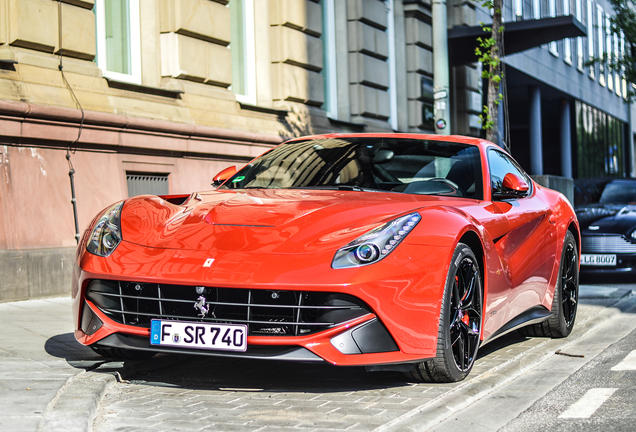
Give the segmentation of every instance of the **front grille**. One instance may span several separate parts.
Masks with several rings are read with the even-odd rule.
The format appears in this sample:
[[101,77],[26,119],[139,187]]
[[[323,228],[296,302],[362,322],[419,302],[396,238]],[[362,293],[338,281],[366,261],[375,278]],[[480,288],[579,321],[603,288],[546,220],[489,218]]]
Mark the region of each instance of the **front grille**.
[[369,308],[357,298],[346,294],[322,292],[201,287],[116,281],[94,280],[89,284],[86,296],[91,301],[112,320],[122,324],[149,328],[152,319],[183,320],[206,322],[233,323],[248,324],[248,335],[287,336],[295,336],[315,333],[369,313]]
[[590,254],[597,253],[610,253],[614,254],[618,253],[631,254],[636,254],[636,244],[631,242],[621,235],[616,234],[604,235],[586,235],[582,236],[582,253]]

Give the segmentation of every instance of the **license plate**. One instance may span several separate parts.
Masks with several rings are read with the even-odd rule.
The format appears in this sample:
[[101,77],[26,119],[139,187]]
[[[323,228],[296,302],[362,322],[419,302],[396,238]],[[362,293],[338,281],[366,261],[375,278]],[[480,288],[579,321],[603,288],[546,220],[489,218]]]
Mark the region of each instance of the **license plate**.
[[616,254],[605,254],[601,255],[597,254],[581,254],[581,265],[596,266],[616,266]]
[[246,352],[247,348],[247,326],[236,324],[224,324],[162,320],[151,320],[151,333],[150,337],[152,345],[202,349]]

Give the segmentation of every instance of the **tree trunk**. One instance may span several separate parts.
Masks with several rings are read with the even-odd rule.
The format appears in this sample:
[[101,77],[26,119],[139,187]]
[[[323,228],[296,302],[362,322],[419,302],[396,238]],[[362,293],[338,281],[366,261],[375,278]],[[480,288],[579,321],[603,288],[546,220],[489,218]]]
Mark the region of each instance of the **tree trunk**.
[[498,127],[499,94],[500,83],[497,77],[501,77],[501,64],[500,59],[502,48],[502,31],[500,31],[502,24],[502,14],[503,0],[493,0],[493,19],[491,36],[495,42],[491,48],[491,56],[494,63],[489,66],[491,77],[488,82],[487,104],[488,110],[488,114],[491,118],[492,123],[492,127],[488,129],[486,138],[490,141],[495,143],[499,143],[498,136],[499,132]]

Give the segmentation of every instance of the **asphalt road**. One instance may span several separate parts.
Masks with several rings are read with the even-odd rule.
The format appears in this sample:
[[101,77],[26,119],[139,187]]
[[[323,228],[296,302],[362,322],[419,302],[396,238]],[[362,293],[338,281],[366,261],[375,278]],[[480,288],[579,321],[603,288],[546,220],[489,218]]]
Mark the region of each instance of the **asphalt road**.
[[632,331],[628,336],[613,344],[568,378],[564,382],[537,401],[520,415],[505,426],[502,431],[509,432],[557,430],[562,431],[636,431],[636,331]]

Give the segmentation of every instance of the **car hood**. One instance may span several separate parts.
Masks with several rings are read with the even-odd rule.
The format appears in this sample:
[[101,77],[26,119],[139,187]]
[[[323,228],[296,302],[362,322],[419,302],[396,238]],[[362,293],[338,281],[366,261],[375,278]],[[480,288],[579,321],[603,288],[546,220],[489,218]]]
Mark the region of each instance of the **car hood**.
[[582,234],[599,234],[603,233],[624,234],[629,234],[636,225],[636,205],[611,204],[598,204],[580,208],[579,207],[576,211],[579,222],[583,228]]
[[371,229],[402,214],[424,207],[447,205],[458,201],[450,198],[393,193],[321,190],[262,190],[195,193],[182,205],[176,205],[156,196],[142,196],[129,199],[122,209],[122,233],[124,241],[151,247],[176,249],[292,253],[307,252],[339,248]]

